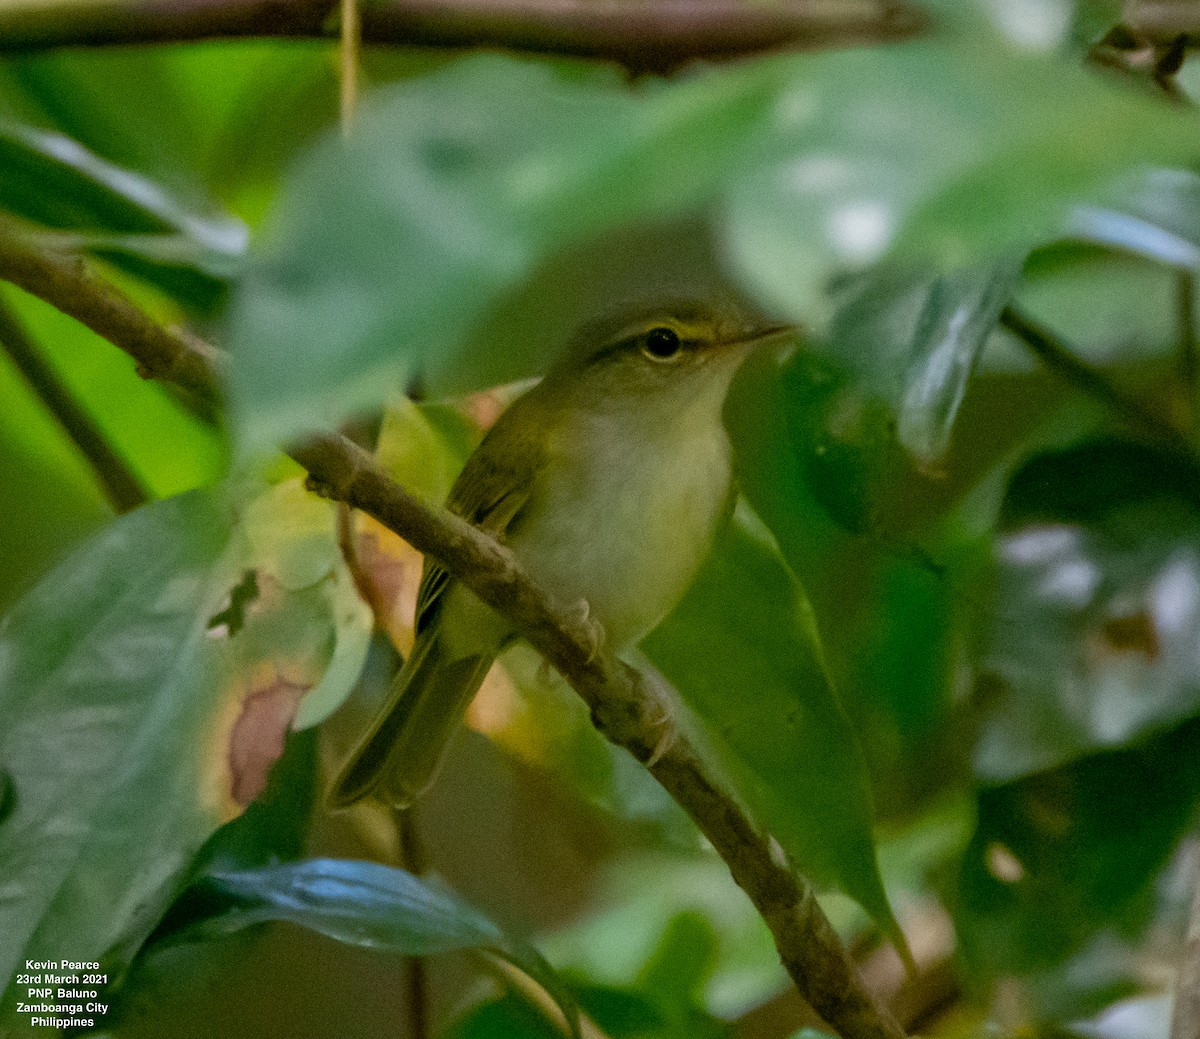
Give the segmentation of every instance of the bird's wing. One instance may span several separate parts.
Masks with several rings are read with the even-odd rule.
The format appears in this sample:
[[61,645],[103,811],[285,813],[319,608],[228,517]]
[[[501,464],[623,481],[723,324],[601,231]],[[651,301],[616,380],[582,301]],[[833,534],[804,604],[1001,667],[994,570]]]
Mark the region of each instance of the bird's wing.
[[[502,541],[529,498],[540,462],[527,451],[518,453],[510,461],[498,462],[497,457],[507,452],[480,449],[472,456],[452,488],[446,504],[449,510]],[[433,621],[452,576],[439,564],[427,557],[418,591],[415,630],[418,635]]]

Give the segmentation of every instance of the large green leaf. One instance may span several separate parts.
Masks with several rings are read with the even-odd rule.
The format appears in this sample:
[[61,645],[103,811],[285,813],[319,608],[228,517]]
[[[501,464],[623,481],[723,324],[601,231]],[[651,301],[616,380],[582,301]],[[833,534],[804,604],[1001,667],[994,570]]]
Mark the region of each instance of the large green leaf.
[[[961,947],[971,966],[983,975],[1047,972],[1107,933],[1110,948],[1120,933],[1137,934],[1153,905],[1154,880],[1192,821],[1200,791],[1200,722],[1193,718],[1178,728],[1124,748],[1102,752],[1014,782],[983,789],[979,795],[977,828],[958,871],[955,916]],[[1089,971],[1093,979],[1102,979],[1095,963]]]
[[980,732],[974,755],[977,774],[990,781],[1006,780],[1043,770],[1100,748],[1115,747],[1200,712],[1200,475],[1194,467],[1150,448],[1118,440],[1103,440],[1033,458],[1013,478],[1005,504],[1007,521],[997,549],[995,603],[983,668]]
[[742,161],[754,127],[768,108],[769,74],[701,78],[629,92],[608,75],[569,82],[547,67],[489,57],[469,59],[431,77],[380,93],[365,108],[351,141],[326,140],[294,174],[278,207],[269,239],[249,271],[235,305],[230,335],[239,362],[233,374],[232,401],[241,432],[252,443],[263,443],[378,402],[389,383],[419,370],[433,388],[473,388],[536,371],[545,360],[522,342],[478,344],[464,357],[466,335],[504,291],[517,287],[538,263],[568,245],[632,219],[681,210],[710,196],[722,177]]
[[[126,956],[150,930],[192,854],[217,823],[218,800],[206,796],[205,739],[216,703],[217,679],[205,648],[207,623],[227,585],[228,523],[224,509],[212,496],[197,492],[146,507],[119,519],[54,570],[9,613],[0,632],[0,761],[13,779],[14,812],[0,825],[0,870],[5,878],[5,895],[0,904],[0,975],[8,984],[15,966],[25,958],[98,960],[119,942]],[[15,1029],[28,1019],[13,1016],[15,989],[7,988],[2,1019]]]
[[754,809],[800,866],[822,879],[836,879],[895,939],[900,936],[881,882],[875,857],[870,790],[863,755],[826,671],[816,622],[805,594],[760,521],[743,506],[721,539],[682,603],[644,645],[647,653],[704,721]]
[[229,934],[265,921],[288,921],[343,942],[388,952],[422,956],[472,948],[503,957],[539,983],[565,1013],[574,1035],[579,1036],[574,1000],[558,976],[535,949],[506,931],[449,890],[420,879],[403,870],[363,861],[315,859],[244,870],[220,870],[209,873],[202,882],[205,892],[228,902],[216,913],[197,925],[193,935],[211,936]]
[[1075,206],[1104,194],[1113,178],[1148,162],[1167,162],[1194,157],[1195,120],[1141,93],[989,31],[970,17],[964,27],[905,45],[815,56],[794,62],[790,81],[780,94],[772,142],[781,158],[735,184],[726,232],[736,267],[760,296],[804,321],[829,311],[823,291],[832,272],[859,268],[886,256],[955,268],[1022,252],[1041,241],[1062,235]]
[[1114,177],[1145,161],[1171,162],[1191,154],[1192,117],[1042,54],[1028,53],[998,37],[964,33],[904,46],[770,59],[632,91],[599,74],[565,82],[548,69],[491,58],[473,59],[377,96],[348,145],[328,140],[301,165],[284,193],[272,230],[236,306],[230,335],[243,361],[234,374],[233,398],[241,430],[252,444],[296,433],[315,418],[331,423],[380,399],[386,382],[420,370],[436,386],[475,387],[538,369],[546,360],[547,343],[468,343],[470,332],[499,300],[567,248],[615,226],[726,200],[725,233],[732,264],[759,298],[804,320],[825,313],[824,288],[833,272],[865,265],[889,251],[943,267],[991,262],[1061,233],[1072,207],[1097,195]]

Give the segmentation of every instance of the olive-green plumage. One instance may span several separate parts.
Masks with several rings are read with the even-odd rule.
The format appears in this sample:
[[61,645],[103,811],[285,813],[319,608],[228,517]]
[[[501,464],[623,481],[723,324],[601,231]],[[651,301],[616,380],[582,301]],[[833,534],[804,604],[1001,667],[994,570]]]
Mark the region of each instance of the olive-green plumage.
[[[511,405],[472,455],[450,493],[446,507],[507,543],[533,580],[561,602],[583,602],[604,631],[610,648],[618,651],[639,642],[674,607],[694,577],[733,498],[730,447],[720,414],[736,368],[755,344],[778,340],[785,329],[754,327],[698,304],[672,306],[585,328],[546,378]],[[371,795],[398,807],[408,806],[432,781],[444,748],[496,656],[516,637],[510,624],[436,564],[426,561],[418,597],[415,647],[393,686],[392,695],[335,784],[331,801],[341,807]]]

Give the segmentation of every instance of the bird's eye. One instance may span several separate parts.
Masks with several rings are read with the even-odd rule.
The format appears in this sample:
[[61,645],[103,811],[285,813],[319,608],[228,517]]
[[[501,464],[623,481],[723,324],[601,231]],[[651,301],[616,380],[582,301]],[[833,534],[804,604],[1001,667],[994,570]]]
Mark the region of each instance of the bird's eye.
[[643,353],[654,360],[667,360],[678,354],[682,346],[681,340],[677,332],[667,327],[657,327],[646,333],[643,339],[642,348]]

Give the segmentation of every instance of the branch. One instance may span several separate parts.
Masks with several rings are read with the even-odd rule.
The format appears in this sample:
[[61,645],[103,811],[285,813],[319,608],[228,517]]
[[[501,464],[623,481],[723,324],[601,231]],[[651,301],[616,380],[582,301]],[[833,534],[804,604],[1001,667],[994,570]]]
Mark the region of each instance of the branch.
[[[898,0],[788,0],[773,5],[739,0],[392,0],[362,3],[361,28],[363,42],[446,48],[491,48],[612,60],[636,71],[667,71],[693,59],[724,59],[786,47],[808,49],[871,44],[907,38],[923,28],[922,14]],[[25,51],[56,47],[254,37],[332,38],[336,31],[339,0],[143,0],[131,4],[92,0],[49,5],[42,0],[11,0],[0,10],[0,51]]]
[[[530,581],[509,549],[447,510],[430,508],[392,481],[365,451],[341,435],[317,436],[291,452],[321,492],[370,514],[454,574],[481,599],[513,621],[524,637],[561,673],[590,708],[594,724],[610,740],[635,755],[683,808],[717,851],[770,928],[783,963],[802,995],[845,1039],[903,1039],[903,1030],[870,995],[807,882],[795,873],[770,835],[760,831],[705,765],[694,746],[681,732],[658,760],[653,760],[661,732],[661,702],[633,669],[594,644],[594,633],[579,611],[552,601]],[[157,324],[111,286],[58,258],[39,256],[0,235],[0,278],[19,271],[25,288],[80,320],[134,358],[141,373],[167,372],[162,379],[185,374],[195,391],[214,397],[218,383],[218,355],[214,349]]]
[[1000,325],[1015,335],[1049,368],[1074,385],[1110,408],[1128,422],[1152,437],[1166,450],[1182,459],[1195,460],[1188,440],[1178,428],[1143,405],[1141,401],[1115,386],[1100,369],[1081,359],[1051,332],[1010,304],[1001,312]]
[[149,499],[140,482],[123,459],[112,447],[91,416],[79,403],[4,302],[0,299],[0,346],[8,355],[43,405],[53,416],[71,441],[87,460],[104,494],[117,512],[127,512],[145,503]]

